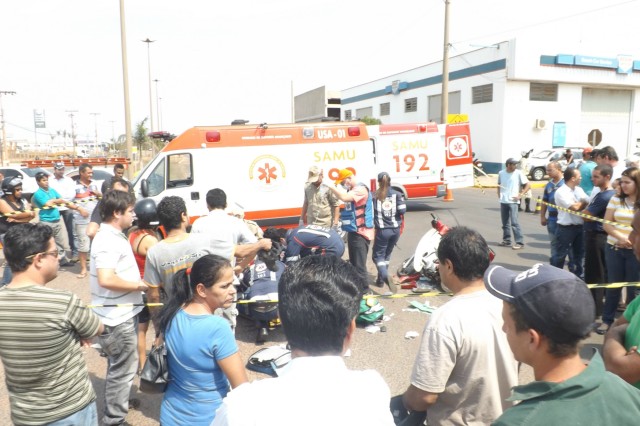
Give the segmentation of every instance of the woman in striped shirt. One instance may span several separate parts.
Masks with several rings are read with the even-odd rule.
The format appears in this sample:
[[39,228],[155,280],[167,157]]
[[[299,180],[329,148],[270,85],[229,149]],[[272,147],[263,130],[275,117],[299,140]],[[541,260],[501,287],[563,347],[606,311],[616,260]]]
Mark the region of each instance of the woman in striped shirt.
[[[616,222],[616,225],[606,223],[602,226],[608,235],[605,254],[608,282],[636,282],[640,277],[640,264],[634,255],[629,237],[636,203],[640,197],[640,169],[632,167],[627,169],[622,173],[620,187],[620,195],[612,197],[607,207],[604,219],[610,221]],[[606,289],[605,296],[605,303],[603,313],[603,326],[596,331],[600,334],[604,334],[615,320],[615,315],[621,295],[621,289]],[[627,304],[636,296],[634,287],[627,287]]]

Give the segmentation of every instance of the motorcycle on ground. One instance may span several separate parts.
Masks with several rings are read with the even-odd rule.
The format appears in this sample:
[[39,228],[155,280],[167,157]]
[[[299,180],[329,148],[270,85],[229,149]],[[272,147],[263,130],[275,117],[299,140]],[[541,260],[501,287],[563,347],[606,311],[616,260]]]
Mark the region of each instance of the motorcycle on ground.
[[[435,213],[431,213],[431,228],[421,238],[415,250],[414,255],[403,261],[396,273],[399,285],[404,289],[411,289],[414,293],[437,292],[449,292],[448,288],[442,284],[438,270],[438,266],[437,249],[442,238],[448,231],[449,227],[441,222]],[[490,261],[494,261],[495,253],[490,247]]]

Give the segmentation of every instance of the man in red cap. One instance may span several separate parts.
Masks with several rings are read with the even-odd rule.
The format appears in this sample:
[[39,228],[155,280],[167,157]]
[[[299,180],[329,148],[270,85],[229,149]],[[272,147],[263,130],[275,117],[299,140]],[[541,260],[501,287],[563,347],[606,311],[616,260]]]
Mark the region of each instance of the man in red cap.
[[578,169],[582,176],[580,186],[586,194],[590,196],[594,186],[592,179],[592,174],[593,170],[597,165],[592,157],[593,147],[588,147],[583,149],[583,160]]
[[[374,238],[373,209],[372,196],[366,184],[359,182],[351,169],[341,169],[333,187],[329,186],[330,189],[341,201],[345,202],[345,207],[341,214],[342,230],[347,232],[347,243],[350,263],[367,279],[366,263],[370,242]],[[362,291],[369,291],[368,285]]]

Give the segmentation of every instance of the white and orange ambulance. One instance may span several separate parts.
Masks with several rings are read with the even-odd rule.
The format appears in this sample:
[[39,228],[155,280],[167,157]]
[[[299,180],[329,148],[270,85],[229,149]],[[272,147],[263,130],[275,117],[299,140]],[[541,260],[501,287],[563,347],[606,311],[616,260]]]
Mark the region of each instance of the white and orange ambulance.
[[[339,122],[335,123],[317,123],[242,125],[194,127],[169,142],[163,149],[140,173],[134,183],[137,198],[150,197],[159,202],[163,197],[173,195],[183,197],[192,220],[207,213],[206,194],[210,189],[219,188],[224,190],[229,199],[245,209],[245,218],[258,222],[262,226],[284,226],[298,223],[303,201],[303,188],[310,166],[316,165],[324,170],[326,184],[332,184],[340,168],[351,168],[360,181],[375,189],[375,179],[379,171],[389,171],[393,183],[410,198],[443,195],[447,164],[443,134],[434,124],[379,126],[370,126],[371,133],[362,122]],[[469,146],[468,172],[472,179],[471,155]],[[408,136],[411,125],[416,130],[412,136]]]

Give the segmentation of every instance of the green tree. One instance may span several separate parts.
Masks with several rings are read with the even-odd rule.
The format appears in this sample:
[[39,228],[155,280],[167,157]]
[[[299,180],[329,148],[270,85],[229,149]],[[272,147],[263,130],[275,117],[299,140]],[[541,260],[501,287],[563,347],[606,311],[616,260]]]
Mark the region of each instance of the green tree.
[[359,121],[361,121],[367,125],[378,125],[383,124],[381,120],[376,118],[366,116],[362,118],[359,118]]
[[135,132],[133,136],[133,140],[137,146],[139,155],[141,155],[143,151],[143,145],[148,141],[147,134],[147,129],[145,126],[145,124],[148,119],[148,116],[140,122],[136,124],[136,128]]

